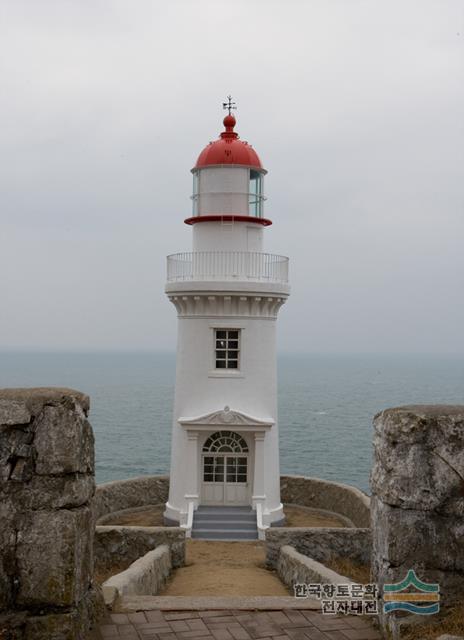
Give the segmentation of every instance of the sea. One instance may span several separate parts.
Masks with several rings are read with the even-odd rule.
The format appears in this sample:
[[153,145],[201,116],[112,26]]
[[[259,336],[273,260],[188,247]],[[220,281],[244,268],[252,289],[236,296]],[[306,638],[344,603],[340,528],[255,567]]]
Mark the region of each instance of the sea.
[[[385,408],[407,404],[437,403],[464,404],[464,356],[370,354],[366,355],[302,354],[283,354],[278,357],[278,389],[281,473],[299,474],[352,484],[369,494],[369,475],[372,458],[373,416]],[[77,353],[1,352],[0,357],[0,387],[49,386],[63,386],[75,388],[90,395],[91,403],[90,419],[96,438],[96,483],[151,474],[169,473],[171,424],[175,374],[175,354],[151,352],[138,353],[114,352]]]

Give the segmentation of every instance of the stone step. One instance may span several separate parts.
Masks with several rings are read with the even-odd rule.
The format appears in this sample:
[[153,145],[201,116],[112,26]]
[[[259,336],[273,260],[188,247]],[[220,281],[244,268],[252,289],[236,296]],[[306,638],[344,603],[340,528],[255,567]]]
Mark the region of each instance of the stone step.
[[256,518],[247,521],[239,520],[215,519],[194,519],[192,530],[201,528],[230,530],[239,529],[256,529]]
[[254,540],[258,539],[258,533],[257,528],[253,529],[238,529],[234,528],[224,529],[217,529],[197,528],[192,530],[191,537],[195,539],[220,540]]
[[234,522],[256,522],[256,513],[233,513],[218,511],[215,512],[207,512],[209,513],[199,512],[201,513],[195,512],[194,515],[194,520],[201,521],[221,520],[225,521]]
[[254,513],[253,508],[245,506],[239,507],[233,507],[229,505],[221,504],[223,505],[207,505],[201,504],[194,513],[203,512],[205,513],[211,511],[226,511],[229,513]]
[[[320,600],[311,597],[305,598],[296,598],[292,595],[286,596],[209,596],[123,596],[118,603],[118,611],[130,613],[144,610],[183,611],[200,611],[205,610],[210,611],[217,610],[221,612],[228,610],[242,610],[246,611],[255,610],[267,611],[276,610],[309,609],[319,613],[322,618]],[[354,617],[349,619],[358,619]]]

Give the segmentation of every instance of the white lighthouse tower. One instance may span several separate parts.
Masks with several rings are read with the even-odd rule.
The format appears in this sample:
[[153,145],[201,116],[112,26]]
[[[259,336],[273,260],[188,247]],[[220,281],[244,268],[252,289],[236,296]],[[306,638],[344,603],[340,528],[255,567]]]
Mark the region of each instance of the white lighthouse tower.
[[201,152],[193,169],[193,213],[184,222],[193,228],[192,252],[168,255],[166,293],[178,312],[178,340],[169,497],[165,512],[166,523],[179,523],[187,529],[188,535],[198,529],[198,537],[216,537],[202,534],[208,526],[195,525],[200,516],[216,519],[215,527],[222,518],[232,520],[234,514],[245,523],[247,511],[261,537],[265,528],[284,519],[280,495],[279,451],[276,386],[276,322],[278,311],[289,295],[288,274],[288,258],[263,252],[263,234],[272,221],[263,216],[263,180],[266,173],[255,150],[234,131],[236,121],[230,110],[234,107],[229,97],[223,132]]

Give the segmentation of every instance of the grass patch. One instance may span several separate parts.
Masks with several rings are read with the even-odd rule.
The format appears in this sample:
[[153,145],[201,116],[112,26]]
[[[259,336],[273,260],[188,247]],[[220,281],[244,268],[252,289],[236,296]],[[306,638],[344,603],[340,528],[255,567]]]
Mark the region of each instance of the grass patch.
[[441,611],[439,616],[434,616],[424,624],[418,624],[410,627],[401,637],[402,640],[434,640],[443,634],[447,634],[455,636],[460,636],[464,634],[464,603],[453,607],[448,608]]
[[354,582],[361,584],[366,584],[370,583],[370,567],[354,561],[348,558],[344,558],[337,556],[332,556],[327,562],[323,563],[328,567],[337,573],[338,573],[349,578]]

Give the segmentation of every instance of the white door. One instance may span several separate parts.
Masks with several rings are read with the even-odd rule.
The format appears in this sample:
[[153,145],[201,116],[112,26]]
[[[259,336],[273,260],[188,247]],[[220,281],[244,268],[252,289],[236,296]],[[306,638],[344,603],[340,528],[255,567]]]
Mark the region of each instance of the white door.
[[248,447],[245,440],[234,432],[221,431],[214,434],[208,438],[203,448],[202,459],[202,493],[201,504],[238,506],[250,504],[249,476],[250,478]]

